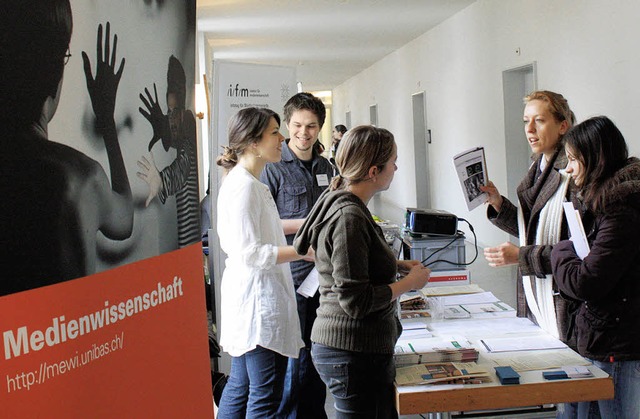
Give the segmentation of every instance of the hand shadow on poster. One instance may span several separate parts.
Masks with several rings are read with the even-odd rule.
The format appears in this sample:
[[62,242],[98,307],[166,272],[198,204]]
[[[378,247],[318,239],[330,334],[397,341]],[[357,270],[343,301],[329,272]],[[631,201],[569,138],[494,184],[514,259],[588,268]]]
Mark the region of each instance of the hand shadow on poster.
[[[156,83],[153,84],[154,95],[146,88],[139,96],[145,108],[139,106],[139,111],[152,126],[152,137],[148,145],[149,158],[142,156],[137,162],[139,169],[136,175],[148,185],[149,191],[145,204],[147,208],[156,196],[163,205],[170,196],[175,196],[178,228],[178,244],[180,248],[200,241],[198,176],[197,169],[197,132],[195,116],[190,110],[186,109],[186,78],[184,68],[178,59],[172,55],[168,63],[166,100],[168,113],[164,113],[159,103]],[[166,153],[173,147],[176,151],[176,157],[168,166],[161,170],[158,169],[151,149],[157,142],[161,142]]]
[[65,65],[71,56],[69,46],[72,30],[71,6],[68,0],[53,0],[38,2],[9,2],[4,5],[0,23],[0,56],[12,58],[1,60],[0,105],[3,110],[0,120],[0,141],[4,150],[0,166],[0,232],[4,258],[0,296],[77,278],[95,273],[98,231],[109,239],[123,241],[131,236],[133,227],[133,207],[131,190],[124,164],[114,120],[116,94],[125,63],[123,58],[116,69],[117,35],[111,44],[110,25],[107,21],[104,42],[102,24],[98,26],[97,43],[97,59],[94,76],[87,53],[82,53],[87,85],[97,123],[100,128],[108,157],[111,181],[99,163],[78,150],[48,139],[48,125],[55,115],[59,103]]

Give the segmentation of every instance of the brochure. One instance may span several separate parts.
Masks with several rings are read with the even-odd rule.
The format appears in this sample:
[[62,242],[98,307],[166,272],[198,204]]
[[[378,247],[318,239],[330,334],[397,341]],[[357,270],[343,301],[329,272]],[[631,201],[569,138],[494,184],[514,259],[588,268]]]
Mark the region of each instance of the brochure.
[[485,367],[477,365],[475,362],[464,362],[460,363],[452,362],[447,362],[443,363],[421,364],[397,368],[396,379],[396,384],[400,386],[409,385],[436,384],[479,384],[491,381],[491,377]]
[[488,180],[487,170],[484,149],[483,147],[476,147],[462,152],[454,156],[453,160],[454,164],[468,209],[472,210],[484,203],[488,195],[480,190],[480,186],[485,186]]

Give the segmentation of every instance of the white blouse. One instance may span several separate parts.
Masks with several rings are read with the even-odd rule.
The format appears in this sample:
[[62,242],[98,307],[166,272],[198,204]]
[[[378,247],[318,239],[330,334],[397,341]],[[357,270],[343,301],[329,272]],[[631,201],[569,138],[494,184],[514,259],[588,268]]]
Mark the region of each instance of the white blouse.
[[302,341],[292,278],[289,263],[276,264],[278,247],[287,245],[277,208],[269,189],[239,164],[227,174],[219,190],[217,206],[217,231],[222,249],[227,255],[221,286],[221,308],[220,345],[232,356],[237,357],[260,346],[297,359],[299,351],[304,345]]

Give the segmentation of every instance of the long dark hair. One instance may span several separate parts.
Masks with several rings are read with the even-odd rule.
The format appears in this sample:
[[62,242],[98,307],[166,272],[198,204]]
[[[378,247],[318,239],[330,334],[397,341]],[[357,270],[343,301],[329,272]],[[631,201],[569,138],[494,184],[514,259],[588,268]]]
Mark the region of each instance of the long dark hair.
[[604,210],[605,198],[614,174],[625,165],[628,158],[628,147],[622,134],[613,122],[605,116],[598,116],[586,120],[572,128],[565,136],[565,145],[567,149],[583,166],[583,180],[580,188],[585,204],[594,212]]

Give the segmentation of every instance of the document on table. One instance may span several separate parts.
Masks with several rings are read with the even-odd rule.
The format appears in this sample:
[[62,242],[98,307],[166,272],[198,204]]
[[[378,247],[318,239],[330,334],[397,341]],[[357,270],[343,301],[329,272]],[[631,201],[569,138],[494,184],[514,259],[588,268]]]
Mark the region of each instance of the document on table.
[[305,279],[300,285],[297,290],[297,294],[298,293],[308,298],[313,296],[317,291],[319,287],[319,274],[316,268],[314,267]]
[[586,236],[579,212],[579,211],[574,208],[572,202],[564,202],[563,205],[565,217],[566,217],[570,232],[570,240],[573,242],[577,255],[582,259],[588,255],[590,251],[589,245]]
[[465,304],[492,303],[500,301],[490,292],[483,292],[481,293],[449,296],[439,297],[441,305],[447,306]]
[[427,338],[433,337],[432,333],[427,329],[425,324],[425,327],[414,329],[403,329],[403,330],[398,340],[411,340]]
[[466,294],[481,293],[485,291],[476,284],[468,284],[466,285],[438,286],[439,287],[426,287],[421,289],[421,292],[426,296],[434,296],[457,295]]
[[567,349],[561,350],[552,350],[532,352],[513,352],[491,353],[483,355],[483,360],[497,366],[512,366],[513,369],[519,372],[526,371],[551,369],[554,368],[560,368],[567,365],[592,365],[588,361],[575,352]]
[[506,318],[498,318],[488,321],[485,319],[467,319],[462,322],[458,321],[433,321],[429,323],[429,329],[437,335],[462,335],[468,337],[474,337],[481,338],[489,336],[495,336],[507,334],[535,333],[541,329],[527,318],[511,317]]
[[568,346],[559,340],[549,335],[536,335],[534,336],[505,337],[481,339],[482,344],[486,347],[489,352],[527,351],[534,350],[554,349],[565,348]]

